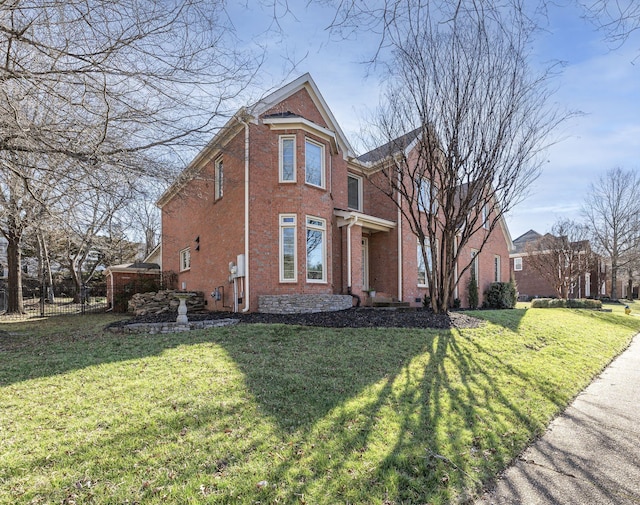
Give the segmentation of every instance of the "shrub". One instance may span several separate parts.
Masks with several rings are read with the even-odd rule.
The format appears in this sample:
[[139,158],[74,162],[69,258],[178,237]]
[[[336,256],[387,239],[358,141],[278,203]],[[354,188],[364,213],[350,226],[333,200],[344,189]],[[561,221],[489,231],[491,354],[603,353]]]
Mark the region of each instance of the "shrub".
[[477,283],[474,277],[472,276],[469,281],[468,286],[468,291],[469,309],[476,309],[478,306],[479,300]]
[[460,309],[461,305],[461,299],[459,298],[455,298],[453,301],[452,308],[455,309]]
[[422,302],[423,308],[428,309],[432,308],[431,307],[431,299],[429,295],[427,294],[426,293],[423,297]]
[[485,304],[487,308],[494,309],[507,309],[516,307],[517,295],[515,284],[512,282],[493,282],[485,293]]
[[567,300],[561,299],[537,298],[539,299],[533,299],[531,303],[531,308],[570,308],[593,309],[602,309],[602,300],[586,299],[571,299]]

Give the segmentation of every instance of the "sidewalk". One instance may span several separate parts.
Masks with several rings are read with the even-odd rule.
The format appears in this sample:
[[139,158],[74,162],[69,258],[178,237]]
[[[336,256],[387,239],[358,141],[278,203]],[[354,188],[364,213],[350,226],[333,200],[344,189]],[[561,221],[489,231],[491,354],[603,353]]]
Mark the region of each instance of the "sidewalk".
[[622,354],[574,400],[564,413],[552,422],[543,437],[525,451],[497,482],[495,488],[476,501],[476,505],[497,505],[516,504],[521,505],[564,504],[597,505],[640,504],[640,335],[636,335],[628,349]]

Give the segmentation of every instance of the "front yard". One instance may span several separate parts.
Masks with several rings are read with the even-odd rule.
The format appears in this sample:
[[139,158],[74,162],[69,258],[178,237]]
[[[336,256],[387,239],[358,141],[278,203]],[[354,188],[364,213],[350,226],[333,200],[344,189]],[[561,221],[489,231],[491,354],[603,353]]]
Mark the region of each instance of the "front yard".
[[0,324],[11,336],[0,338],[0,503],[117,504],[195,503],[262,504],[444,504],[472,495],[520,452],[577,393],[640,331],[640,318],[622,314],[563,309],[517,310],[476,313],[489,322],[480,328],[444,330],[406,329],[333,329],[278,325],[249,324],[173,335],[135,336],[115,335],[101,330],[114,316],[91,316]]

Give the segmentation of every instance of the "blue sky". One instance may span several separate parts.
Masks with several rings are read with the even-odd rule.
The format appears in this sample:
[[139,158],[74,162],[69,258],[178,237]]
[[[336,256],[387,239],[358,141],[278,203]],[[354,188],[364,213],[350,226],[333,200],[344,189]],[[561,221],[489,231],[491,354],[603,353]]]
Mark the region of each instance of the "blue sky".
[[[538,62],[563,61],[563,70],[555,82],[557,89],[554,98],[562,109],[583,113],[567,122],[559,132],[563,140],[549,149],[543,173],[531,188],[531,195],[506,217],[513,239],[531,229],[545,233],[558,218],[580,219],[580,209],[590,183],[596,183],[599,176],[615,166],[640,171],[640,36],[636,36],[620,47],[611,47],[587,20],[581,19],[581,11],[576,7],[565,6],[550,10],[549,24],[540,36],[534,49],[534,57]],[[228,10],[239,36],[248,44],[260,43],[266,50],[267,58],[262,69],[260,86],[255,90],[256,95],[309,71],[350,142],[357,146],[362,124],[378,103],[380,91],[374,69],[362,63],[372,56],[377,38],[372,34],[360,34],[346,40],[338,39],[332,40],[325,28],[331,21],[331,11],[316,5],[308,7],[301,2],[293,13],[278,12],[280,32],[267,31],[273,20],[273,12],[251,1],[250,7],[236,6]],[[291,73],[291,61],[299,62]]]

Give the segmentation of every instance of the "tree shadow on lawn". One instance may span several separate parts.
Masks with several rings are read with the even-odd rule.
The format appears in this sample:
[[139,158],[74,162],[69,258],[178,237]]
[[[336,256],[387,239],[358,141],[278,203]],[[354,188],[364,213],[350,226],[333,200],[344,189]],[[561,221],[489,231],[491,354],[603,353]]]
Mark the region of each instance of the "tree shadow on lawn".
[[[149,465],[177,467],[177,479],[192,484],[206,473],[205,489],[227,496],[221,503],[249,503],[281,499],[290,504],[307,495],[318,503],[382,501],[385,497],[410,503],[434,499],[467,489],[474,489],[508,463],[540,425],[493,380],[494,373],[514,373],[507,365],[468,344],[457,331],[413,330],[341,330],[273,325],[257,325],[250,329],[238,327],[184,334],[134,338],[116,335],[64,346],[66,360],[49,362],[50,355],[22,377],[19,369],[11,383],[35,376],[44,377],[93,365],[156,356],[181,345],[194,346],[193,361],[198,361],[198,344],[220,345],[240,372],[252,400],[251,415],[259,427],[237,427],[242,411],[219,409],[226,400],[212,397],[207,403],[190,396],[180,408],[190,409],[189,416],[178,414],[165,404],[154,419],[161,431],[146,430],[138,418],[116,435],[105,434],[92,443],[81,442],[47,458],[51,462],[71,457],[71,466],[81,469],[92,456],[116,448],[115,459],[129,461],[133,457],[127,440],[138,439],[142,448],[176,436],[182,427],[194,435],[202,448],[166,455],[168,463],[150,461]],[[233,426],[228,438],[244,433],[227,445],[224,426]],[[51,463],[35,461],[24,465],[39,468]],[[210,474],[221,473],[221,481],[213,482]],[[515,434],[514,425],[522,425],[527,429]],[[255,487],[264,479],[270,486]],[[169,485],[160,477],[157,486]],[[242,467],[249,461],[255,462],[251,468]],[[526,383],[526,387],[536,389],[536,383]]]
[[[372,331],[367,339],[357,339],[347,330],[301,360],[300,349],[305,347],[304,329],[295,337],[278,336],[277,329],[254,347],[267,346],[267,358],[259,368],[247,354],[247,348],[224,346],[244,373],[246,383],[257,399],[264,413],[276,421],[281,431],[294,437],[299,451],[290,458],[276,460],[268,478],[269,482],[286,482],[289,489],[285,494],[285,502],[306,496],[326,496],[334,500],[358,503],[365,497],[419,503],[465,490],[476,490],[514,457],[541,425],[494,383],[492,373],[507,371],[505,365],[491,358],[477,361],[471,345],[460,345],[457,331],[403,331],[401,335],[389,335],[388,331]],[[269,341],[283,349],[280,354],[271,351]],[[514,425],[524,426],[525,430],[515,434]],[[274,499],[280,496],[274,491],[267,498]]]

